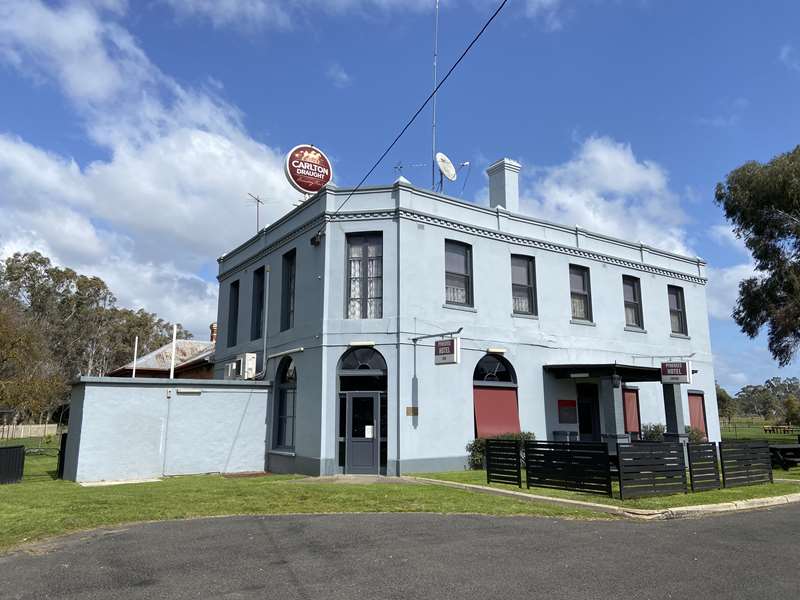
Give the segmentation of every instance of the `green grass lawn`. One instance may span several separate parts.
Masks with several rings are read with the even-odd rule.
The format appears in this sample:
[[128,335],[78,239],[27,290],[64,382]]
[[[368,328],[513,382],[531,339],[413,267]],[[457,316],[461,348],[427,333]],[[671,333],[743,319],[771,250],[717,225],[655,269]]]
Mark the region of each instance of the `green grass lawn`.
[[798,443],[798,434],[783,434],[765,433],[763,427],[771,424],[764,420],[754,417],[736,417],[729,422],[724,419],[720,422],[722,441],[751,440],[766,440],[775,443]]
[[[800,493],[800,483],[774,483],[702,492],[633,499],[623,501],[616,497],[612,498],[603,495],[546,488],[525,488],[523,476],[523,487],[493,483],[490,487],[520,491],[528,493],[552,497],[601,503],[631,508],[658,509],[725,502],[782,495],[792,493]],[[485,470],[420,474],[418,476],[451,481],[481,485],[487,485]],[[615,493],[618,493],[618,487],[614,485]]]
[[777,468],[773,469],[773,477],[777,479],[789,479],[796,480],[800,481],[800,467],[793,467],[787,471],[781,468]]
[[436,486],[393,483],[363,484],[314,483],[294,476],[276,475],[247,478],[228,478],[216,475],[173,477],[157,482],[100,487],[82,487],[74,483],[55,480],[56,456],[26,456],[25,474],[22,483],[0,486],[0,551],[19,544],[73,531],[132,522],[224,515],[251,515],[307,513],[384,512],[422,512],[581,518],[607,518],[607,515],[583,510],[574,510]]

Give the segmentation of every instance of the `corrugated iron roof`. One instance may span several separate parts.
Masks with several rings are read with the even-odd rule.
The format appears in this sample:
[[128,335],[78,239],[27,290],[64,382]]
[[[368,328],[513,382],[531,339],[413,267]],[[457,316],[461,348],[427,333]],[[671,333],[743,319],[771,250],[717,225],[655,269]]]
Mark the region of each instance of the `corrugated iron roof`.
[[[176,368],[185,363],[209,356],[214,352],[215,342],[192,340],[176,340],[176,357],[175,364]],[[136,369],[159,370],[169,370],[172,358],[172,344],[171,342],[137,359],[136,364]],[[112,373],[124,369],[133,370],[133,361],[132,361],[112,372]]]

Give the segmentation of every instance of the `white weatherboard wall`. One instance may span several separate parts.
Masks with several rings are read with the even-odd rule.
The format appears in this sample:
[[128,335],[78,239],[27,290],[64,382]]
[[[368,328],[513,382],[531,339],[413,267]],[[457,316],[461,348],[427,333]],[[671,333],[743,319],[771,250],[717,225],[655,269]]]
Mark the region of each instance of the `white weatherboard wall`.
[[73,386],[70,423],[65,462],[65,479],[81,482],[94,482],[150,479],[171,475],[264,471],[265,466],[265,443],[269,384],[248,381],[170,380],[83,377]]

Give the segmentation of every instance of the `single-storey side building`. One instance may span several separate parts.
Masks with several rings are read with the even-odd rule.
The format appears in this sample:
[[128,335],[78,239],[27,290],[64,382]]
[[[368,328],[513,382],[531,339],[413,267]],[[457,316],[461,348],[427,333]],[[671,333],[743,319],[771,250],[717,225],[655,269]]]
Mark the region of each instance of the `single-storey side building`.
[[[219,334],[215,354],[215,378],[233,377],[253,358],[257,376],[272,381],[274,393],[268,413],[267,469],[314,474],[357,473],[401,473],[463,468],[466,461],[465,445],[475,437],[527,429],[543,440],[605,440],[611,446],[637,437],[644,423],[663,423],[672,439],[684,439],[687,425],[702,430],[710,440],[720,440],[706,301],[706,264],[702,260],[519,214],[518,163],[503,158],[489,168],[490,207],[481,206],[415,187],[402,177],[390,186],[346,190],[330,185],[219,259]],[[693,378],[689,385],[662,384],[660,365],[666,361],[690,361]],[[440,337],[453,337],[459,355],[456,364],[434,364],[434,343]]]

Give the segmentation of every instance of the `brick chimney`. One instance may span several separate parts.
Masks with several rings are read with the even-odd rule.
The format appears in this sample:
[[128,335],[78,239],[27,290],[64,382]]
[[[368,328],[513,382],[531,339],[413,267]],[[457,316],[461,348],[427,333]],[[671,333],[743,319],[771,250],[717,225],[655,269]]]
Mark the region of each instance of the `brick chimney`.
[[491,165],[485,170],[489,178],[489,188],[490,208],[499,206],[510,212],[519,213],[519,173],[521,169],[520,163],[504,157]]
[[210,341],[212,342],[216,342],[217,336],[217,323],[215,322],[210,324]]

